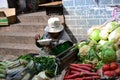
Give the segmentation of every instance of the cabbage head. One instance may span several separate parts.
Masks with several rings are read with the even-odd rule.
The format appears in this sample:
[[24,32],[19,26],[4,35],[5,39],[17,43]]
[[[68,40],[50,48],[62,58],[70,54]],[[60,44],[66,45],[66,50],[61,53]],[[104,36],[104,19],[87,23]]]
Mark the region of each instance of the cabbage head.
[[101,50],[107,49],[107,48],[111,49],[116,50],[115,47],[114,43],[112,42],[107,41],[101,46]]
[[92,40],[99,41],[100,39],[99,35],[100,31],[99,29],[95,29],[95,31],[94,29],[90,35],[90,39]]
[[97,43],[102,46],[108,41],[106,40],[101,40]]
[[120,37],[120,27],[117,28],[109,34],[108,39],[110,41],[114,43],[116,43]]
[[109,35],[109,33],[107,31],[103,30],[101,30],[100,33],[99,37],[100,35],[100,39],[105,40],[107,40]]
[[104,49],[101,53],[101,57],[103,62],[106,63],[110,63],[116,61],[117,57],[116,55],[116,51],[112,49],[108,48],[106,49]]
[[112,22],[110,22],[106,24],[105,29],[107,32],[111,32],[116,28],[118,27],[118,23],[114,21]]

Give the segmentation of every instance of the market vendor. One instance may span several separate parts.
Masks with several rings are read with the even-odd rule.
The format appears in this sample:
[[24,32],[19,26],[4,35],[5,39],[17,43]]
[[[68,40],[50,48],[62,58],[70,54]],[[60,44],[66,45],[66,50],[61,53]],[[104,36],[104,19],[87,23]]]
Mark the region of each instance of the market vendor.
[[[71,39],[67,33],[64,29],[64,27],[61,23],[59,18],[55,17],[51,17],[53,18],[49,18],[48,21],[48,26],[46,26],[44,30],[45,30],[45,32],[41,38],[40,34],[36,34],[35,36],[36,46],[40,48],[42,49],[40,50],[42,50],[46,53],[51,53],[52,52],[51,49],[57,46],[66,42],[69,42],[70,47],[73,43]],[[47,44],[41,44],[37,41],[42,39],[52,39],[50,43],[51,44],[45,45]]]

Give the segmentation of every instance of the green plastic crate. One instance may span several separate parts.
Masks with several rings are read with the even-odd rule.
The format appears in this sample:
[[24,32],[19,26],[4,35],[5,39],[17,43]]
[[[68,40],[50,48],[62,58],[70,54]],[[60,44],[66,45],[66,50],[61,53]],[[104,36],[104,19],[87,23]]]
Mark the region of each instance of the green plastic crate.
[[68,48],[72,46],[72,43],[68,41],[66,42],[64,42],[64,43],[57,46],[53,48],[52,49],[52,53],[53,55],[57,55],[68,49]]

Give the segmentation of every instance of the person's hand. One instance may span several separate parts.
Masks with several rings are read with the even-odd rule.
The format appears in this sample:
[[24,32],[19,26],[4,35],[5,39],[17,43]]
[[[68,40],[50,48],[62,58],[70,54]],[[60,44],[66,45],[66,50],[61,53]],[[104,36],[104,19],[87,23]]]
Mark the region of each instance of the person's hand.
[[35,37],[36,42],[39,38],[40,40],[40,34],[36,34]]

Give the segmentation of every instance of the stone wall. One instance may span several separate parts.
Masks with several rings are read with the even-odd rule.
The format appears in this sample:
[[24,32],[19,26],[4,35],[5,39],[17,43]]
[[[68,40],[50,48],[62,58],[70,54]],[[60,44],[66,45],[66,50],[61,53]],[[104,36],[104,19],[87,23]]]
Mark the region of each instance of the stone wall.
[[91,27],[95,25],[100,25],[102,24],[111,18],[112,18],[112,14],[113,8],[109,7],[110,5],[119,4],[120,2],[120,0],[99,0],[99,5],[97,5],[94,1],[96,0],[63,0],[64,11],[63,11],[65,16],[65,20],[66,24],[77,40],[77,41],[81,41],[82,40],[87,39],[87,30]]

